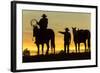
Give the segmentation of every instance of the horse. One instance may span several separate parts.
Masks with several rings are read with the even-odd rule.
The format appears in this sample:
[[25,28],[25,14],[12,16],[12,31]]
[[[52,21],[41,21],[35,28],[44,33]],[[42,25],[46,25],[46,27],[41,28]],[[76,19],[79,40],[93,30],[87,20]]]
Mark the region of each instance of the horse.
[[49,42],[51,42],[51,52],[55,54],[55,35],[53,30],[51,29],[44,29],[46,30],[38,29],[40,28],[36,25],[33,25],[33,37],[35,37],[35,43],[38,49],[38,54],[39,56],[39,51],[40,47],[38,46],[42,45],[42,54],[44,54],[44,44],[46,44],[47,48],[46,54],[48,54],[49,48],[50,47]]
[[84,43],[85,49],[85,53],[86,51],[86,39],[88,42],[88,49],[90,49],[90,31],[88,30],[81,30],[83,29],[78,30],[80,29],[76,30],[76,28],[72,28],[73,34],[73,38],[75,46],[76,52],[77,54],[77,43],[78,45],[78,50],[80,53],[80,43]]

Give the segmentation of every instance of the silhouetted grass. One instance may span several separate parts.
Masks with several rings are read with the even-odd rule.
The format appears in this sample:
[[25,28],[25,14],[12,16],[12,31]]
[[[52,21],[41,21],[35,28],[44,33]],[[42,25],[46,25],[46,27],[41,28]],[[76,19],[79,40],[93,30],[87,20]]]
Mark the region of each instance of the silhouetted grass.
[[91,53],[90,52],[82,53],[71,53],[67,54],[67,53],[62,52],[58,54],[56,54],[42,55],[37,56],[39,55],[33,56],[23,56],[23,63],[28,62],[44,62],[47,61],[45,62],[50,61],[62,61],[67,60],[65,61],[70,60],[82,60],[91,59]]

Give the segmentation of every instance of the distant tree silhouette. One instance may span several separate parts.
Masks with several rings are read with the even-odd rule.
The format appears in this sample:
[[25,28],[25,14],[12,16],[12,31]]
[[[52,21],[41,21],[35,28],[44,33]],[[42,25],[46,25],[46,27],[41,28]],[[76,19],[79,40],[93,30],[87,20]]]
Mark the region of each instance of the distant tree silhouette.
[[61,32],[61,31],[58,32],[64,35],[64,51],[66,54],[66,45],[67,47],[67,53],[69,53],[69,47],[71,40],[71,34],[69,33],[69,29],[67,28],[66,27],[65,32]]
[[86,39],[88,42],[88,49],[90,49],[90,31],[88,30],[82,30],[84,29],[78,30],[80,29],[76,30],[76,26],[75,28],[73,28],[72,27],[74,40],[76,52],[77,52],[77,43],[78,45],[78,50],[80,53],[80,43],[84,43],[85,47],[85,53],[86,51]]
[[27,47],[23,52],[23,55],[26,56],[30,56],[30,52]]
[[66,54],[65,51],[62,50],[58,53],[61,55],[65,55]]

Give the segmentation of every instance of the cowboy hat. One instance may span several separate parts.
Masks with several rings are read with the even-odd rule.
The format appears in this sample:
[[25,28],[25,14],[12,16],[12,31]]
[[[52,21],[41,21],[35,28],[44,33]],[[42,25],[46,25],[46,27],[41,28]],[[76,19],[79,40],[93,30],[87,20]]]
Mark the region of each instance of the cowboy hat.
[[43,14],[42,17],[47,17],[46,14]]
[[65,31],[69,31],[69,29],[67,28],[65,28]]

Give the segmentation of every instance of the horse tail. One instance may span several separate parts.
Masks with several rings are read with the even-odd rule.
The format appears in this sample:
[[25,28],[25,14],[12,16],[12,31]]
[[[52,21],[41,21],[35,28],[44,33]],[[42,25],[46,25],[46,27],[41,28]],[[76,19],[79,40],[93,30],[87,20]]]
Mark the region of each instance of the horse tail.
[[51,38],[51,48],[54,49],[54,55],[55,53],[55,35],[53,31],[53,34]]

